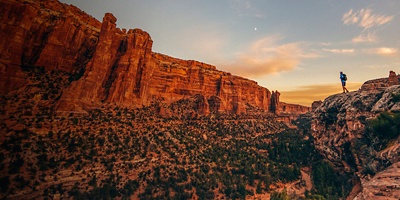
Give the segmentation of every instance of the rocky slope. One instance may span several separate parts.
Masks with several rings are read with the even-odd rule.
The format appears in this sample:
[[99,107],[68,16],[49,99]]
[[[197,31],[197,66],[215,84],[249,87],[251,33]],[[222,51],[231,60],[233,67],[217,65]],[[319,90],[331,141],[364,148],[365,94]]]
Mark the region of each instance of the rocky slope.
[[[324,156],[328,160],[338,169],[357,176],[361,179],[362,186],[362,190],[356,199],[383,199],[400,198],[398,191],[399,185],[394,181],[400,172],[400,170],[397,166],[400,158],[400,149],[399,138],[392,140],[385,149],[374,148],[373,144],[378,143],[376,138],[371,140],[366,129],[369,121],[384,112],[388,112],[395,113],[400,112],[400,101],[397,99],[400,94],[399,77],[394,72],[390,72],[389,78],[385,78],[368,81],[364,83],[360,90],[344,94],[338,94],[328,97],[314,112],[312,124],[312,133],[316,147]],[[370,172],[379,173],[370,180]],[[385,168],[392,165],[389,169]]]
[[[69,84],[67,73],[57,73],[38,70],[28,72],[28,86],[0,97],[0,199],[129,199],[243,199],[258,196],[265,197],[276,191],[283,191],[287,187],[287,193],[297,198],[312,188],[309,174],[313,173],[311,165],[320,159],[313,147],[311,137],[287,128],[285,124],[276,121],[274,114],[255,109],[246,114],[238,115],[215,113],[206,116],[196,113],[203,97],[197,96],[180,100],[170,104],[156,104],[146,107],[132,109],[106,103],[84,115],[74,114],[59,116],[53,106],[61,95],[62,88]],[[321,192],[312,194],[325,194]]]
[[207,114],[213,111],[226,111],[237,114],[246,113],[249,108],[256,108],[277,113],[283,109],[290,108],[291,112],[305,113],[309,107],[287,104],[281,105],[278,99],[273,97],[269,90],[260,86],[256,82],[224,72],[218,71],[216,67],[196,61],[181,60],[157,53],[152,52],[152,41],[149,34],[139,29],[128,30],[116,28],[116,19],[112,14],[106,13],[101,23],[72,5],[63,4],[55,0],[29,1],[4,0],[0,4],[0,69],[0,94],[6,94],[27,84],[25,72],[35,67],[42,67],[46,70],[61,70],[69,73],[72,83],[64,92],[58,104],[59,111],[87,112],[90,108],[97,107],[101,103],[113,103],[128,107],[137,107],[148,106],[155,102],[171,103],[181,99],[201,94],[202,103],[199,107],[199,112]]

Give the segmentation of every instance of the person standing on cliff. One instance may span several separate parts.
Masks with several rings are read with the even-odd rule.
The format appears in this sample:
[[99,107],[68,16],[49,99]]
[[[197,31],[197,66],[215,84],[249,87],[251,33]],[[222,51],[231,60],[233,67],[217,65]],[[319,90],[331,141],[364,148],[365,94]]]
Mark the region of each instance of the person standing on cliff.
[[340,78],[342,85],[343,93],[349,92],[346,87],[346,83],[347,79],[346,73],[345,75],[341,70],[340,74]]

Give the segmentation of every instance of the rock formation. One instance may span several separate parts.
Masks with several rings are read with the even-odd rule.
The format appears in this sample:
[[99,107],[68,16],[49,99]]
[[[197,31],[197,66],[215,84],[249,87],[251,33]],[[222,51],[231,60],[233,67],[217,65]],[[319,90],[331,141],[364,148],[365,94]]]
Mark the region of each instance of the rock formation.
[[79,73],[90,59],[97,45],[100,22],[73,6],[62,4],[55,0],[41,1],[25,1],[5,0],[0,2],[0,85],[0,94],[5,94],[26,84],[26,76],[22,70],[28,70],[34,66],[38,66],[43,67],[47,70],[58,69],[73,73]]
[[383,171],[377,174],[370,180],[363,182],[363,186],[362,190],[353,200],[362,200],[373,199],[380,200],[378,199],[387,200],[395,200],[400,199],[400,162],[397,162]]
[[228,111],[236,113],[246,113],[246,103],[268,111],[270,100],[270,92],[253,81],[249,80],[216,70],[214,66],[195,61],[186,61],[151,52],[152,40],[148,34],[139,29],[130,30],[126,32],[116,28],[116,18],[110,14],[105,14],[99,37],[99,43],[91,61],[87,65],[85,73],[82,78],[71,84],[61,99],[59,108],[66,110],[80,110],[88,105],[93,106],[93,102],[103,102],[114,103],[134,107],[146,106],[158,101],[165,103],[171,103],[180,99],[197,95],[204,95],[204,106],[209,106],[208,100],[212,105],[210,110],[221,111]]
[[[333,95],[325,99],[321,106],[316,109],[313,116],[312,127],[312,134],[314,138],[314,143],[316,147],[324,157],[328,160],[338,169],[345,172],[359,175],[361,179],[363,189],[362,192],[371,192],[373,185],[378,185],[377,181],[386,179],[375,178],[370,181],[361,175],[361,171],[371,164],[371,159],[358,147],[356,147],[356,141],[365,137],[365,128],[367,120],[374,118],[379,114],[385,111],[394,112],[400,112],[400,102],[394,97],[400,93],[400,86],[395,80],[399,78],[394,72],[390,72],[389,78],[384,78],[368,81],[364,83],[360,90],[344,94],[339,94]],[[380,163],[378,168],[386,167],[381,163],[392,164],[400,162],[400,150],[399,137],[392,147],[376,153],[373,164]],[[373,190],[374,194],[360,194],[358,199],[368,199],[372,196],[384,196],[384,199],[390,198],[391,192],[388,192],[391,186],[381,181],[379,188],[388,189],[388,191],[378,190]],[[390,171],[395,171],[400,174],[399,168],[393,167]],[[386,177],[388,172],[382,172]]]
[[322,105],[323,102],[320,100],[318,101],[314,101],[311,106],[312,111],[315,111],[318,107]]
[[383,78],[371,80],[366,82],[362,85],[361,90],[377,90],[386,88],[393,85],[398,85],[400,81],[400,75],[396,75],[396,73],[392,71],[389,72],[389,77],[387,78]]
[[270,103],[271,101],[270,108],[271,112],[274,112],[275,114],[282,115],[291,115],[296,116],[300,113],[302,114],[306,113],[310,111],[310,107],[300,105],[296,104],[290,104],[283,102],[280,101],[280,93],[277,91],[273,91],[271,95],[271,98]]
[[[218,70],[213,66],[196,61],[183,60],[152,52],[152,41],[149,34],[139,29],[128,30],[116,28],[116,19],[112,14],[106,13],[102,23],[71,5],[66,5],[54,0],[28,1],[5,0],[0,3],[1,14],[0,19],[1,30],[0,49],[1,85],[0,94],[6,94],[27,84],[25,72],[34,67],[42,67],[46,70],[61,70],[69,73],[72,82],[64,92],[57,106],[58,111],[74,111],[83,112],[102,103],[112,103],[129,107],[140,107],[149,105],[155,102],[171,103],[181,99],[198,95],[202,96],[201,107],[203,114],[212,111],[226,111],[238,114],[245,113],[247,109],[256,107],[266,111],[279,112],[279,93],[272,98],[269,90],[260,86],[256,82],[224,72]],[[288,109],[292,112],[306,113],[307,107],[284,105],[283,110]]]

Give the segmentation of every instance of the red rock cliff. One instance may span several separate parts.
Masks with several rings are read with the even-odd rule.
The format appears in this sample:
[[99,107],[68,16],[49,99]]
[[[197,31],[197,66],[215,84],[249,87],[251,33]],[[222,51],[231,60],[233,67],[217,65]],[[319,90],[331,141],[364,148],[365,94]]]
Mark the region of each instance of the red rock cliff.
[[[111,14],[106,14],[101,23],[72,5],[66,5],[53,0],[27,1],[5,0],[0,3],[0,25],[1,29],[0,48],[0,83],[1,87],[0,94],[5,94],[26,84],[26,76],[24,71],[34,67],[42,66],[46,70],[62,70],[71,74],[73,81],[63,94],[58,103],[57,109],[61,111],[83,111],[91,107],[95,107],[102,103],[113,103],[130,107],[139,107],[149,105],[153,102],[171,103],[180,99],[200,95],[202,102],[201,106],[204,113],[211,111],[227,111],[235,113],[244,113],[249,108],[257,107],[267,111],[279,111],[279,98],[272,98],[269,90],[260,86],[256,82],[224,72],[218,70],[213,66],[195,61],[183,60],[152,52],[152,41],[149,34],[139,29],[128,30],[116,28],[116,18]],[[292,110],[296,112],[295,105]],[[289,104],[285,104],[288,109]]]
[[0,2],[0,85],[0,94],[4,94],[10,91],[17,89],[26,83],[25,76],[22,70],[28,70],[33,66],[41,66],[48,70],[58,69],[73,73],[76,73],[83,68],[90,59],[97,45],[100,22],[73,6],[62,4],[55,0],[27,1],[4,0]]
[[99,37],[99,43],[91,61],[87,65],[85,73],[81,79],[71,84],[61,99],[59,109],[64,110],[85,110],[87,106],[95,106],[97,102],[117,103],[127,106],[145,106],[157,101],[168,103],[199,94],[205,98],[210,110],[219,111],[228,111],[236,113],[242,113],[246,112],[247,105],[258,107],[269,111],[270,99],[270,92],[253,81],[216,70],[216,67],[195,61],[182,60],[151,52],[152,40],[148,34],[139,29],[130,30],[126,32],[116,28],[116,18],[110,14],[105,14]]
[[[379,139],[368,136],[368,131],[365,130],[369,123],[368,121],[375,118],[383,112],[396,113],[400,112],[400,102],[396,99],[396,95],[400,93],[399,77],[394,72],[390,72],[388,78],[384,78],[367,81],[362,86],[360,90],[344,94],[335,94],[325,99],[321,105],[316,108],[313,113],[312,127],[312,134],[314,143],[316,148],[336,169],[358,176],[361,182],[361,189],[359,190],[358,199],[399,199],[400,193],[392,188],[398,178],[400,161],[400,137],[393,139],[384,149],[380,149],[373,146],[379,143]],[[372,178],[364,175],[372,172],[377,174]],[[377,132],[377,134],[385,135],[385,132]]]

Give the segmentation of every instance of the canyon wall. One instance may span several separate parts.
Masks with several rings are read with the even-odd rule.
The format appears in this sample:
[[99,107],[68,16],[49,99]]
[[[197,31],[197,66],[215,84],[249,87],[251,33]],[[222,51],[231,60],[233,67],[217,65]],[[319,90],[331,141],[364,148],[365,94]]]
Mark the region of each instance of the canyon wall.
[[[117,19],[110,13],[105,14],[102,23],[72,5],[67,5],[54,0],[41,0],[37,1],[21,0],[5,0],[0,3],[0,95],[6,94],[13,90],[17,90],[27,84],[27,71],[39,67],[45,70],[60,70],[69,74],[71,83],[63,92],[62,96],[57,105],[57,111],[62,112],[76,111],[83,112],[88,109],[98,106],[102,103],[113,103],[128,107],[139,107],[146,106],[159,102],[168,104],[178,100],[196,95],[201,97],[203,104],[201,112],[206,114],[212,111],[226,111],[238,114],[245,113],[247,109],[256,108],[276,113],[279,109],[279,98],[271,98],[271,92],[267,89],[260,86],[254,81],[217,70],[215,66],[191,60],[183,60],[152,52],[152,46],[153,42],[149,34],[139,29],[128,30],[117,28],[116,23]],[[307,111],[308,107],[292,106],[285,103],[285,107],[292,111],[302,113]]]
[[[388,78],[384,78],[368,81],[364,83],[360,90],[344,94],[339,94],[333,95],[325,99],[320,106],[317,107],[313,114],[312,127],[312,134],[315,146],[324,157],[340,171],[352,174],[361,179],[361,190],[358,195],[358,199],[375,199],[382,195],[382,198],[389,199],[393,197],[400,198],[400,193],[395,191],[393,187],[396,183],[395,179],[400,172],[400,169],[397,167],[400,160],[400,138],[395,139],[388,147],[382,150],[376,150],[371,146],[375,141],[368,137],[365,129],[370,119],[373,119],[381,113],[385,112],[389,112],[393,113],[400,112],[400,101],[396,100],[396,95],[400,95],[400,87],[399,83],[400,77],[391,71]],[[364,175],[372,170],[377,173],[376,178]],[[385,168],[393,164],[393,167],[387,169]],[[380,188],[373,188],[378,185]]]
[[43,1],[25,1],[5,0],[0,2],[0,94],[5,94],[10,91],[18,89],[27,83],[25,71],[35,66],[43,67],[47,70],[63,70],[72,73],[79,73],[90,59],[96,48],[98,39],[99,29],[101,23],[72,5],[66,5],[54,0]]
[[138,107],[151,105],[156,102],[171,103],[181,99],[197,95],[203,96],[205,105],[204,114],[213,111],[227,111],[235,113],[245,113],[248,106],[254,106],[268,111],[270,103],[270,93],[268,89],[259,86],[256,82],[224,72],[216,70],[216,67],[196,61],[181,60],[157,53],[152,52],[152,41],[149,34],[139,29],[126,31],[116,28],[116,18],[109,13],[104,16],[100,32],[98,45],[93,57],[87,65],[83,77],[73,83],[64,93],[59,104],[59,111],[66,111],[72,110],[81,111],[90,107],[96,106],[96,102],[117,103],[124,106]]

